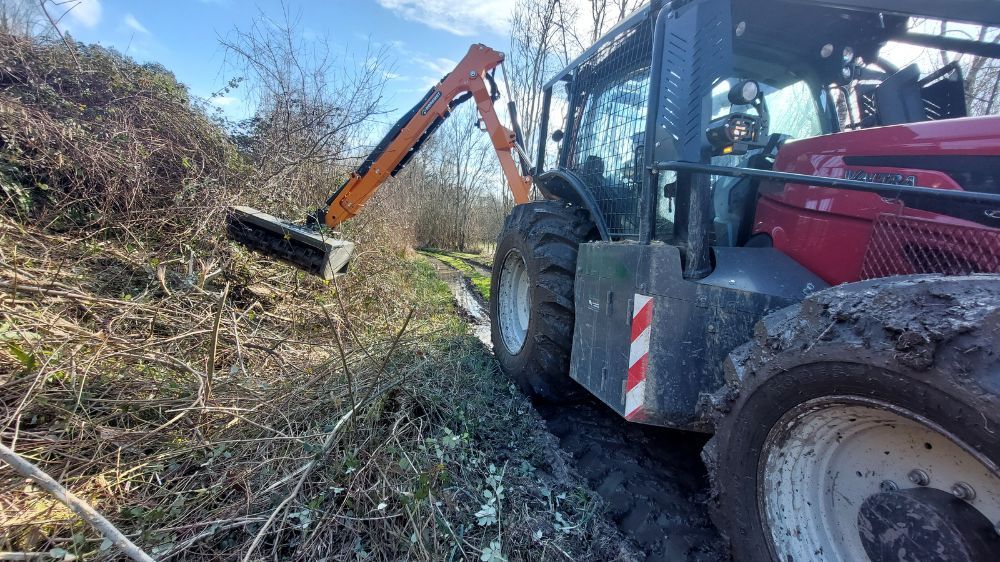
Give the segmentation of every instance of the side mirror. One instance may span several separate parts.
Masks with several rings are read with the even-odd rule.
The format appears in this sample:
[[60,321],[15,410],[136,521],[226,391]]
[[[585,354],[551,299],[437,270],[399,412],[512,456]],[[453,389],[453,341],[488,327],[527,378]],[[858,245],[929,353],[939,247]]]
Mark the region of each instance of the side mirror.
[[553,141],[558,143],[559,142],[564,138],[564,134],[562,130],[556,130],[552,133],[551,137]]

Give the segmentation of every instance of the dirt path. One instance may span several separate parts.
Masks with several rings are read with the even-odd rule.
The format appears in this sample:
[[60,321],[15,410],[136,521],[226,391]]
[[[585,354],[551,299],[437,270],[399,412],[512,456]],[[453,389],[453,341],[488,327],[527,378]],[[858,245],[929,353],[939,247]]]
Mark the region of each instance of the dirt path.
[[486,276],[492,276],[492,270],[484,264],[478,261],[468,258],[459,258],[479,273]]
[[[706,436],[627,423],[595,399],[588,399],[576,404],[560,406],[543,403],[535,405],[551,432],[559,439],[561,447],[573,456],[578,470],[604,499],[608,506],[607,514],[622,531],[637,543],[648,561],[682,561],[714,562],[728,559],[729,555],[709,517],[706,505],[708,497],[707,472],[699,457]],[[457,303],[479,339],[490,349],[490,324],[487,312],[458,271],[439,261],[430,259],[439,275],[451,288]]]
[[471,289],[462,274],[453,268],[434,258],[427,256],[428,261],[434,266],[437,274],[450,288],[459,309],[472,328],[474,334],[487,348],[491,350],[490,325],[488,313],[484,305]]

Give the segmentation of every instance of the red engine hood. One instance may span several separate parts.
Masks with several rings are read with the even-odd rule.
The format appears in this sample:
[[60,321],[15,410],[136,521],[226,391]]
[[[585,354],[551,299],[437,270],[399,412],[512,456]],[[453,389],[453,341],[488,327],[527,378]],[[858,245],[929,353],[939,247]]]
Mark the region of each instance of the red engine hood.
[[863,156],[938,155],[972,155],[995,156],[1000,155],[1000,116],[985,116],[880,127],[839,133],[789,142],[783,146],[777,159],[776,170],[806,173],[816,171],[811,162],[813,156],[854,155]]
[[[905,183],[925,187],[958,190],[962,189],[953,176],[928,164],[932,157],[1000,157],[1000,115],[909,124],[852,131],[789,142],[780,149],[774,169],[781,171],[838,178],[846,177],[848,171],[867,174],[868,180],[884,183]],[[862,275],[862,266],[872,234],[872,226],[880,217],[893,216],[929,221],[947,228],[976,228],[981,225],[949,215],[905,207],[898,201],[874,194],[795,184],[782,184],[763,182],[753,232],[770,234],[775,246],[832,284],[858,280]]]

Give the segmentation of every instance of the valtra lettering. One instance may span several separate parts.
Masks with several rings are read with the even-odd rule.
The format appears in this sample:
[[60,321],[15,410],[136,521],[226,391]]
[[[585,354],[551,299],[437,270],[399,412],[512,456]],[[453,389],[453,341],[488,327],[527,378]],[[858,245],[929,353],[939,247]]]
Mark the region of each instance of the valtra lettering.
[[916,186],[916,176],[893,173],[881,172],[869,172],[862,170],[846,170],[844,175],[845,179],[865,182],[891,185]]

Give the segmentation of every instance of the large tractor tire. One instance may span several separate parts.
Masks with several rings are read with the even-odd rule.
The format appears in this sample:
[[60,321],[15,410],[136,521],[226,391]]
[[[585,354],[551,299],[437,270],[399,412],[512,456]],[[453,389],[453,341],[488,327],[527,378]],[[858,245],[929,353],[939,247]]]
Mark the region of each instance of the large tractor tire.
[[754,341],[736,350],[727,361],[727,389],[713,397],[718,431],[702,452],[712,478],[714,520],[731,544],[736,561],[1000,561],[1000,422],[1000,358],[996,352],[1000,331],[1000,279],[985,277],[937,277],[925,276],[871,281],[828,289],[765,319],[757,326]]
[[494,352],[504,372],[515,381],[529,395],[552,401],[563,401],[579,397],[581,388],[568,376],[574,321],[574,284],[578,245],[588,240],[594,227],[586,210],[558,201],[541,201],[516,206],[508,218],[499,239],[494,261],[491,288],[490,311],[492,339]]

